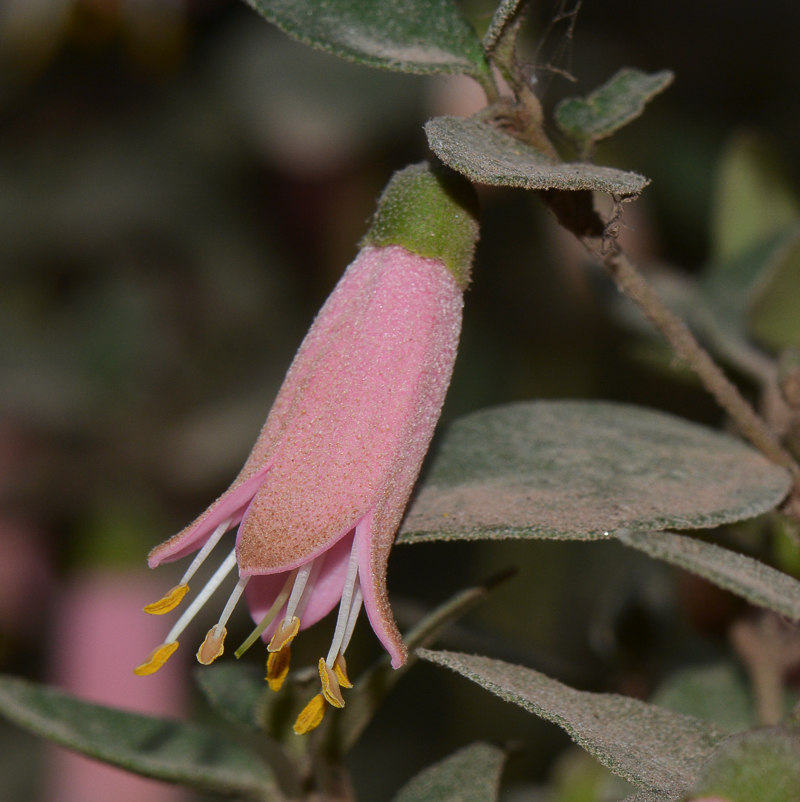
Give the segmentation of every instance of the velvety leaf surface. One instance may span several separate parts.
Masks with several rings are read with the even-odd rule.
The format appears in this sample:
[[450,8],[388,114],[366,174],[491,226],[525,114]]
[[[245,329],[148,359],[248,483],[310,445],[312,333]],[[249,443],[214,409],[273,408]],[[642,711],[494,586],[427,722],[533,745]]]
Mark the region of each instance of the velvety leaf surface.
[[524,0],[501,0],[495,11],[490,24],[483,39],[483,47],[487,52],[491,52],[495,47],[502,36],[504,31],[511,21]]
[[602,694],[578,691],[531,669],[479,656],[421,650],[420,657],[452,669],[506,700],[562,727],[574,741],[587,750],[612,771],[637,786],[651,793],[660,802],[677,798],[695,780],[701,767],[727,734],[701,720],[677,714],[635,699],[612,694]]
[[643,790],[631,796],[625,798],[622,802],[677,802],[678,797],[662,794],[664,793]]
[[533,148],[479,120],[451,117],[437,117],[424,125],[429,145],[436,155],[447,165],[477,183],[519,187],[536,190],[556,189],[565,190],[596,190],[620,196],[636,196],[650,181],[638,174],[585,163],[565,163],[557,162]]
[[633,68],[624,68],[618,72],[606,83],[584,98],[566,98],[557,105],[554,112],[556,122],[564,134],[585,148],[593,143],[611,135],[643,113],[646,103],[669,86],[674,78],[673,73],[667,70],[649,74]]
[[465,73],[477,76],[488,75],[488,69],[478,37],[456,3],[450,0],[323,0],[246,0],[259,13],[286,33],[301,42],[364,65],[414,73]]
[[86,755],[148,777],[184,785],[207,792],[256,800],[279,799],[270,769],[248,751],[213,731],[191,724],[130,713],[89,703],[53,688],[13,677],[0,677],[0,712],[19,725],[58,744]]
[[267,688],[265,680],[265,668],[249,663],[219,662],[213,665],[198,668],[193,672],[196,684],[212,707],[225,718],[233,723],[255,729],[258,725],[256,718],[256,710]]
[[488,744],[476,743],[457,752],[423,771],[406,784],[394,798],[394,802],[494,802],[498,797],[500,778],[505,757],[503,750]]
[[705,528],[752,517],[775,507],[789,490],[788,473],[733,437],[667,414],[634,406],[598,401],[537,401],[504,405],[473,413],[458,420],[446,431],[428,474],[402,525],[400,541],[409,542],[443,539],[485,539],[519,537],[574,539],[591,539],[614,535],[619,529]]
[[665,532],[621,532],[617,535],[621,542],[645,552],[655,558],[669,562],[702,576],[717,585],[745,598],[751,603],[777,612],[793,620],[800,620],[800,582],[790,576],[747,556],[686,536]]

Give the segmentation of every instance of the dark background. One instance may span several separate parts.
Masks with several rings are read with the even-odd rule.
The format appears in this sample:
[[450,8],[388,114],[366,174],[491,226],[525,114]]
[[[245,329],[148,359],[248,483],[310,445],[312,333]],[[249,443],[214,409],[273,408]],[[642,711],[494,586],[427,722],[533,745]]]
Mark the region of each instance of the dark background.
[[[437,113],[473,113],[482,95],[468,80],[395,75],[354,66],[295,44],[235,0],[68,0],[32,4],[8,2],[0,8],[0,494],[0,670],[54,682],[96,698],[136,707],[144,679],[112,677],[112,656],[133,642],[143,658],[160,636],[131,630],[139,606],[115,595],[114,586],[155,598],[173,578],[147,575],[146,551],[188,522],[225,488],[246,456],[303,333],[356,250],[379,191],[393,170],[427,155],[422,123]],[[798,180],[799,5],[791,0],[645,3],[585,0],[570,34],[570,19],[553,22],[560,4],[535,3],[526,33],[529,70],[549,110],[563,96],[588,92],[623,66],[675,71],[675,83],[645,114],[598,151],[598,161],[641,172],[654,180],[626,217],[628,246],[641,262],[665,261],[696,273],[707,259],[709,220],[717,160],[726,142],[743,127],[762,132],[782,156],[789,182]],[[401,624],[471,582],[512,564],[521,572],[451,636],[448,645],[531,665],[578,686],[647,696],[676,665],[726,653],[725,626],[738,608],[730,598],[612,544],[496,543],[424,545],[396,549],[388,577]],[[680,382],[636,359],[631,337],[607,319],[601,300],[606,289],[531,194],[482,188],[483,232],[466,306],[462,346],[443,421],[487,405],[525,398],[605,398],[645,404],[718,426],[722,416],[694,383]],[[421,665],[401,684],[350,759],[359,799],[386,800],[417,770],[477,738],[513,743],[515,751],[506,775],[513,799],[535,799],[566,739],[560,732],[436,667]],[[0,800],[71,799],[73,774],[38,742],[0,724]],[[186,681],[192,648],[148,705],[152,712],[207,715]],[[348,655],[356,673],[379,649],[363,621]],[[312,663],[330,633],[323,623],[297,643],[296,664]],[[491,17],[491,4],[475,0],[464,7],[481,33]],[[87,661],[97,668],[88,687],[78,676]],[[249,628],[243,613],[232,638]],[[120,787],[109,799],[126,802]]]

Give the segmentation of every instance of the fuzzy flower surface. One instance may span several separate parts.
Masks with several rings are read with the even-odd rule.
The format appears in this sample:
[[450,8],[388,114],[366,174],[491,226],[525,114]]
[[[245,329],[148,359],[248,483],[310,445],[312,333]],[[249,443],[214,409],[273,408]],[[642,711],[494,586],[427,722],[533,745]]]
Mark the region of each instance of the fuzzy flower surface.
[[[150,552],[151,568],[198,552],[180,584],[145,610],[156,615],[172,611],[187,593],[189,580],[227,530],[238,527],[234,548],[158,649],[135,672],[146,675],[158,669],[177,648],[177,637],[231,571],[238,568],[239,580],[216,626],[210,630],[197,655],[201,663],[209,663],[222,654],[227,620],[242,594],[258,626],[238,654],[260,637],[269,643],[267,679],[273,690],[279,689],[289,669],[290,643],[299,631],[316,623],[339,604],[339,614],[329,654],[318,663],[323,691],[302,712],[295,729],[304,733],[318,724],[328,706],[343,707],[342,687],[350,687],[344,655],[362,604],[376,634],[397,669],[408,655],[392,616],[387,597],[386,572],[389,552],[439,416],[454,364],[461,325],[463,277],[445,261],[419,253],[413,238],[409,244],[367,244],[349,267],[322,308],[299,349],[248,460],[229,489],[188,527]],[[412,177],[430,192],[429,169],[417,166]],[[393,228],[388,239],[408,240]],[[411,207],[410,216],[421,219],[419,207]],[[387,207],[397,216],[397,204]]]

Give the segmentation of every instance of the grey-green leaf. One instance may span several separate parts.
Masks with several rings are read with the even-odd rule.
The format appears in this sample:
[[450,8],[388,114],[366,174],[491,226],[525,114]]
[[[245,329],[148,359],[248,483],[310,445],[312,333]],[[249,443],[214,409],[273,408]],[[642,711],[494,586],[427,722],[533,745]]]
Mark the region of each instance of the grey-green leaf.
[[490,54],[494,49],[507,29],[509,25],[520,10],[524,13],[523,0],[501,0],[495,11],[482,43],[485,51]]
[[788,171],[767,141],[749,132],[743,132],[732,137],[721,156],[718,167],[712,216],[712,247],[713,261],[722,264],[740,257],[760,243],[775,236],[800,220],[800,204],[787,182]]
[[794,620],[800,620],[800,582],[788,575],[754,559],[694,538],[665,532],[648,532],[632,531],[618,533],[618,538],[624,543],[645,552],[655,558],[669,562],[702,576],[717,585],[745,598],[753,604],[775,611]]
[[500,777],[505,759],[504,751],[491,745],[483,743],[477,743],[464,748],[424,770],[406,784],[394,798],[393,802],[495,802],[498,798]]
[[706,528],[756,516],[779,505],[791,485],[788,473],[733,437],[665,413],[634,406],[598,401],[538,401],[509,404],[480,411],[457,420],[446,432],[426,478],[403,523],[399,540],[406,542],[446,539],[542,538],[591,539],[614,535],[620,529]]
[[411,73],[464,73],[483,78],[490,73],[478,36],[453,0],[326,0],[247,0],[261,15],[292,37],[306,44],[364,65]]
[[562,727],[573,739],[613,772],[665,802],[679,797],[695,779],[702,765],[727,734],[701,720],[677,714],[635,699],[612,694],[601,694],[575,690],[534,670],[479,656],[421,650],[420,657],[452,669],[504,699]]
[[439,117],[427,122],[425,129],[430,147],[443,162],[476,183],[518,187],[535,190],[596,190],[623,197],[637,196],[650,181],[639,174],[586,163],[566,163],[558,162],[530,146],[486,123],[473,119],[450,117]]
[[130,713],[89,703],[53,688],[13,677],[0,677],[0,713],[21,726],[62,746],[141,775],[194,788],[206,792],[257,800],[280,799],[270,768],[260,760],[237,744],[213,731],[196,725]]
[[265,680],[265,668],[249,663],[220,662],[214,665],[197,668],[194,673],[195,682],[211,706],[222,716],[233,723],[252,729],[258,728],[257,713],[258,706],[267,688]]
[[554,112],[556,123],[565,135],[577,143],[582,150],[587,150],[593,143],[608,137],[643,113],[646,103],[669,86],[674,78],[673,73],[667,70],[649,74],[633,68],[624,68],[618,72],[606,83],[584,98],[566,98],[557,105]]

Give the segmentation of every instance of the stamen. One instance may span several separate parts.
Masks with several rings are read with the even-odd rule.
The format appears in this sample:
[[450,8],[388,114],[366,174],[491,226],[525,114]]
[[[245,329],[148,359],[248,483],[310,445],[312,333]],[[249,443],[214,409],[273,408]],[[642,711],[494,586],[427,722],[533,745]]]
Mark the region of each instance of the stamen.
[[217,624],[211,628],[197,653],[197,660],[204,665],[210,664],[224,653],[224,641],[227,634],[226,625],[251,577],[247,576],[239,579],[223,611]]
[[300,619],[294,616],[290,619],[285,619],[280,623],[272,637],[268,647],[268,652],[279,652],[292,641],[299,631]]
[[306,734],[317,727],[322,721],[325,713],[329,705],[323,694],[316,694],[312,699],[300,713],[293,727],[295,733],[302,735]]
[[144,612],[153,615],[161,615],[169,612],[176,608],[189,590],[188,584],[179,584],[168,591],[162,598],[155,602],[147,605],[143,608]]
[[176,623],[165,640],[165,644],[175,641],[221,584],[236,565],[236,552],[235,547],[191,604]]
[[313,564],[301,598],[295,611],[295,615],[301,619],[312,596],[317,579],[325,561],[326,555],[325,552],[313,561]]
[[338,708],[343,708],[345,704],[337,678],[333,670],[327,665],[325,660],[320,657],[319,666],[319,672],[322,685],[322,692],[326,700],[332,705]]
[[139,676],[145,676],[154,673],[164,665],[172,654],[176,651],[179,645],[177,641],[163,644],[152,652],[144,663],[135,668],[133,673]]
[[294,569],[289,575],[281,591],[272,606],[258,625],[243,643],[235,653],[236,658],[240,658],[258,639],[272,622],[278,614],[289,595],[299,569]]
[[224,653],[224,642],[227,632],[225,626],[220,629],[216,626],[210,629],[196,654],[198,662],[204,665],[208,665],[212,663]]
[[266,679],[271,690],[277,692],[282,686],[289,672],[291,656],[291,647],[286,644],[280,651],[269,653],[267,664],[267,674]]
[[284,620],[285,626],[295,616],[295,612],[299,604],[315,562],[313,560],[299,568],[295,581],[287,606],[286,614]]
[[334,661],[333,670],[336,677],[341,687],[348,688],[348,689],[353,687],[352,682],[348,679],[346,661],[343,654],[339,653]]
[[231,517],[221,523],[214,531],[210,537],[198,552],[182,578],[181,584],[187,584],[205,560],[210,553],[230,527],[232,519]]
[[350,616],[350,611],[353,599],[356,583],[358,579],[358,569],[357,548],[354,540],[349,560],[346,577],[339,609],[336,627],[332,643],[325,662],[328,668],[332,668],[334,661],[342,646]]
[[340,648],[340,654],[343,655],[348,647],[362,606],[363,598],[363,594],[360,585],[360,581],[357,580],[348,620],[342,644]]
[[144,607],[146,613],[156,615],[163,615],[175,609],[189,591],[188,583],[214,547],[229,528],[232,519],[228,519],[218,526],[204,545],[197,554],[178,585],[169,590],[161,599]]
[[349,688],[353,687],[352,683],[349,679],[344,654],[350,642],[353,632],[363,601],[363,596],[360,585],[360,581],[357,579],[352,602],[343,640],[339,652],[334,660],[333,669],[339,682],[342,687]]
[[277,628],[268,646],[269,652],[277,652],[292,641],[299,631],[300,619],[311,597],[317,577],[324,561],[324,554],[299,568],[293,589],[287,605],[287,610],[285,618]]

